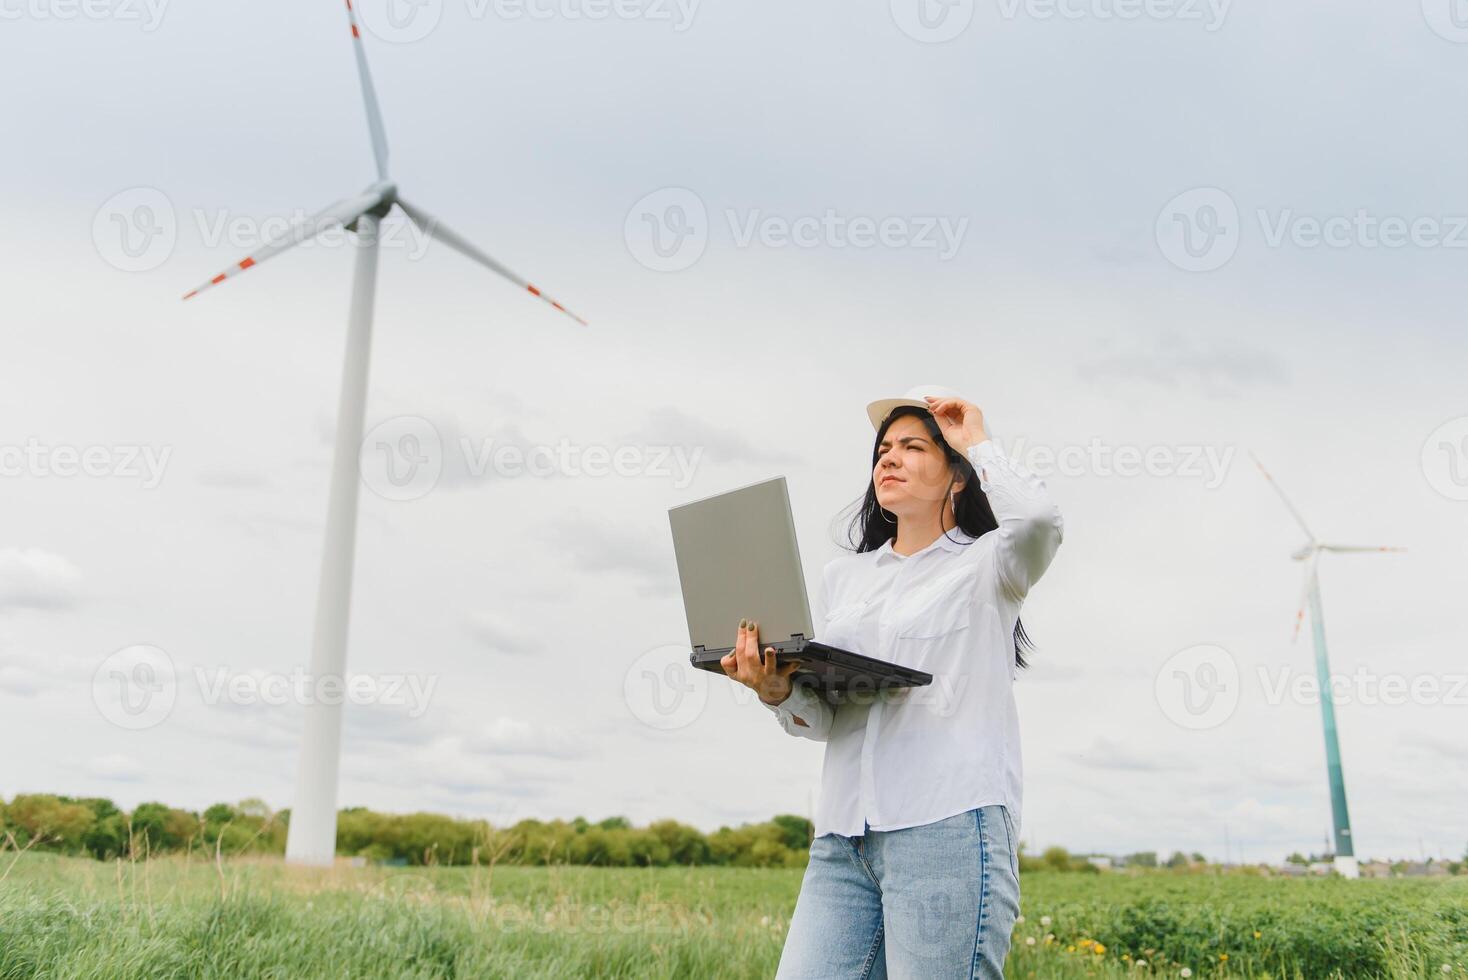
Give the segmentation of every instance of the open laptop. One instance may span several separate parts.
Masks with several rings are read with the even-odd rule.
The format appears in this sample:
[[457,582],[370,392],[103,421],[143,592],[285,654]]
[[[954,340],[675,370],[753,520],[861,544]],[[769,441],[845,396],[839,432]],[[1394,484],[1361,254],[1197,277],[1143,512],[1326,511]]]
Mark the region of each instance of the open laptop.
[[669,516],[692,649],[689,660],[695,667],[725,675],[720,659],[733,649],[741,618],[753,618],[759,625],[761,663],[766,648],[775,647],[777,665],[796,660],[802,664],[791,679],[795,683],[807,683],[824,692],[856,692],[928,685],[933,675],[821,643],[813,636],[810,610],[785,480],[782,476],[672,508]]

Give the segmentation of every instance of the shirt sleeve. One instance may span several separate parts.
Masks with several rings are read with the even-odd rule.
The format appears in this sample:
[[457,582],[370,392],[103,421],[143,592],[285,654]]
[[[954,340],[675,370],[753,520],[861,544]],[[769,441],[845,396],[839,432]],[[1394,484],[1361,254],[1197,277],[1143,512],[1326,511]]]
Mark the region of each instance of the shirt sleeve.
[[1003,455],[991,439],[969,447],[967,455],[979,476],[980,486],[987,497],[998,523],[996,558],[1002,583],[1015,598],[1022,600],[1049,565],[1063,538],[1063,522],[1059,509],[1042,480],[1015,461]]
[[818,741],[827,741],[835,709],[806,684],[795,684],[786,699],[777,706],[761,701],[777,718],[783,730],[792,735]]

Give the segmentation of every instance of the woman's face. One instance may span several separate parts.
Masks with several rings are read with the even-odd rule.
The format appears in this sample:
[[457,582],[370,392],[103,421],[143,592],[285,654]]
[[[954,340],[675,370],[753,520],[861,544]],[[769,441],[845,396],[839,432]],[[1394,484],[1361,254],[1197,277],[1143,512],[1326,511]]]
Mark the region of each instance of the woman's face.
[[[951,469],[942,446],[935,443],[927,428],[918,416],[904,415],[892,422],[883,435],[872,477],[878,502],[887,511],[900,516],[924,515],[949,504]],[[951,489],[956,492],[963,488],[963,481],[956,481]]]

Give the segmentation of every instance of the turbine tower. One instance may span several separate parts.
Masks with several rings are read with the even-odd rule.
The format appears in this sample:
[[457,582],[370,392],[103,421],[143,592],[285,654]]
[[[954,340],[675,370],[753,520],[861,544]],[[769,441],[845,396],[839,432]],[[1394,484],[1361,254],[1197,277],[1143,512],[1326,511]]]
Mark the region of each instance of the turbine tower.
[[1312,624],[1331,804],[1335,870],[1346,878],[1358,878],[1359,873],[1348,812],[1332,691],[1318,576],[1319,559],[1322,553],[1403,552],[1404,547],[1348,546],[1326,544],[1315,536],[1299,511],[1259,460],[1251,454],[1255,463],[1307,537],[1307,543],[1291,555],[1294,560],[1307,562],[1305,581],[1295,619],[1292,642],[1296,641],[1308,606]]
[[[344,681],[357,520],[360,446],[363,434],[369,375],[369,361],[381,221],[395,205],[430,238],[459,252],[584,325],[584,320],[401,196],[388,175],[388,146],[384,127],[352,1],[345,0],[378,179],[360,193],[336,202],[185,295],[185,301],[337,225],[356,233],[354,282],[349,316],[311,660],[311,675],[318,680],[329,677]],[[304,727],[294,804],[289,824],[286,861],[296,864],[325,865],[335,860],[336,813],[341,734],[341,704],[325,704],[318,698],[305,705]]]

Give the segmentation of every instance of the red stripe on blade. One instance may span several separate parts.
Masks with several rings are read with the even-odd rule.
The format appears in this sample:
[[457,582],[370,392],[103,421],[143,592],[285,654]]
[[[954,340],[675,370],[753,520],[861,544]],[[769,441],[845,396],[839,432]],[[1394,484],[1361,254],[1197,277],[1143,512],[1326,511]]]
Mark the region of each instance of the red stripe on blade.
[[527,288],[530,293],[538,297],[542,295],[540,290],[533,285],[527,285]]
[[247,269],[255,265],[255,260],[252,258],[247,258],[238,263],[240,269],[243,270]]
[[352,23],[352,37],[360,39],[360,33],[355,23]]
[[227,274],[222,273],[211,280],[211,284],[218,284],[223,282],[227,278]]

